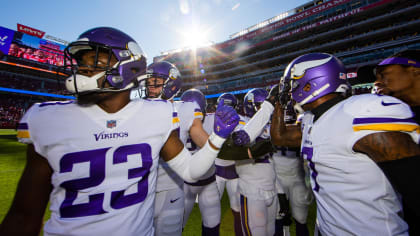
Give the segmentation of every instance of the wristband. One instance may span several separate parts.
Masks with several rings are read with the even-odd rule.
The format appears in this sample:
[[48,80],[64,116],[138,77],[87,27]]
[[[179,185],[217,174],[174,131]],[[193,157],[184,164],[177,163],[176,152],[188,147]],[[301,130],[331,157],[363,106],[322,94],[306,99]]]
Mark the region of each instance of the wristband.
[[217,148],[220,149],[225,141],[226,139],[221,137],[217,135],[213,132],[212,132],[208,139],[209,142]]

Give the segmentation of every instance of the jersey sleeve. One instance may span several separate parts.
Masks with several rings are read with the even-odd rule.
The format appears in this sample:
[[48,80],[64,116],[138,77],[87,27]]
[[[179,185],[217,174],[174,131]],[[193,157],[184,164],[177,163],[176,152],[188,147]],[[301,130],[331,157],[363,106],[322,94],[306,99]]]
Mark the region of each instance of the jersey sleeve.
[[344,109],[351,113],[353,117],[352,124],[352,129],[354,133],[354,137],[351,141],[350,145],[351,149],[355,143],[364,136],[377,132],[386,132],[391,131],[404,132],[410,135],[417,144],[419,140],[420,127],[415,121],[413,116],[414,116],[409,106],[400,100],[396,98],[388,96],[369,95],[367,96],[361,96],[358,102],[354,102]]
[[203,121],[203,114],[200,109],[198,105],[194,102],[181,102],[180,111],[182,115],[181,114],[181,119],[183,118],[187,120],[185,121],[181,121],[181,126],[183,125],[187,125],[184,127],[188,127],[187,131],[188,130],[190,130],[195,119],[200,119],[198,120]]
[[172,112],[171,129],[171,133],[173,130],[177,130],[179,132],[180,125],[180,121],[179,117],[178,112],[175,106],[172,104]]
[[235,131],[238,131],[243,129],[246,124],[246,120],[244,116],[238,114],[240,118],[238,125],[235,127]]
[[31,121],[32,114],[37,112],[37,109],[38,105],[34,104],[31,108],[27,110],[21,119],[18,125],[17,130],[17,138],[19,142],[26,144],[32,144],[34,143],[33,136],[31,136],[32,126],[32,119]]
[[295,124],[301,124],[304,116],[304,114],[298,114],[297,118],[295,122]]
[[204,117],[202,112],[199,106],[197,105],[199,104],[193,103],[192,103],[194,107],[194,119],[199,118],[197,119],[203,120],[203,116]]
[[250,141],[252,142],[264,132],[264,129],[267,124],[270,120],[273,110],[274,112],[274,107],[268,101],[264,101],[260,109],[247,123],[244,127],[243,130],[245,130],[249,136],[250,137]]

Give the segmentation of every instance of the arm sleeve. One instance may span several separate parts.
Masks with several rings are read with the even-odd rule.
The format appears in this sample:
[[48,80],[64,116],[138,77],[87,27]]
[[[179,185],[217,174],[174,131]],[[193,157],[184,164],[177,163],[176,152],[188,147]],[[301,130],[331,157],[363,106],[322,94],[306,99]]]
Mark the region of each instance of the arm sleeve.
[[260,109],[246,124],[243,129],[249,136],[250,138],[250,142],[253,142],[261,133],[265,126],[268,122],[274,109],[273,105],[269,102],[268,101],[264,101]]
[[198,181],[200,177],[206,173],[214,164],[215,159],[219,151],[220,150],[216,150],[210,146],[209,141],[211,141],[216,147],[220,147],[225,140],[216,135],[212,134],[209,139],[203,147],[198,151],[192,155],[190,153],[184,146],[183,150],[179,154],[166,163],[185,181],[190,182],[194,182]]

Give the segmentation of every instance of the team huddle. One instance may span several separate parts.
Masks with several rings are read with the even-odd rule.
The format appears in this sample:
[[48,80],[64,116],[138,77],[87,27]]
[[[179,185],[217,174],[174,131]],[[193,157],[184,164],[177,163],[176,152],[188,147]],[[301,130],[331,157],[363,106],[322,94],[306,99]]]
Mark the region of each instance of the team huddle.
[[[216,112],[206,113],[206,99],[203,93],[195,88],[182,93],[179,101],[174,101],[182,86],[182,77],[176,66],[166,61],[154,62],[148,66],[142,49],[130,36],[114,28],[101,27],[87,30],[65,49],[65,57],[73,73],[65,82],[67,90],[77,96],[75,101],[47,102],[33,105],[25,114],[19,123],[18,138],[20,142],[28,144],[27,162],[10,209],[0,227],[0,235],[37,235],[43,226],[44,235],[181,235],[197,199],[202,218],[202,235],[218,235],[221,221],[221,198],[226,188],[234,221],[235,235],[287,235],[293,219],[297,236],[310,235],[307,225],[308,208],[315,198],[317,209],[315,235],[417,235],[419,231],[417,223],[420,218],[419,194],[418,181],[415,168],[419,163],[420,60],[419,51],[409,50],[383,60],[376,68],[375,94],[349,96],[350,86],[346,79],[346,69],[339,59],[328,53],[311,53],[300,56],[290,62],[278,84],[269,91],[259,88],[252,89],[243,97],[244,116],[237,113],[238,99],[230,93],[224,93],[218,98]],[[51,213],[50,219],[43,225],[43,216],[48,203]],[[139,99],[130,99],[132,89],[144,95]]]

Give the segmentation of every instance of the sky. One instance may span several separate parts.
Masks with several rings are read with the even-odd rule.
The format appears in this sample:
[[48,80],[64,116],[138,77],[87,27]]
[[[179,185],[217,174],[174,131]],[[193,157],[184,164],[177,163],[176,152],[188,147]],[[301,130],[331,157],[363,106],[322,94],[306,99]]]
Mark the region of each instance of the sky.
[[75,41],[80,34],[89,29],[100,26],[107,26],[114,27],[128,34],[140,45],[147,56],[150,63],[154,57],[159,55],[163,52],[187,47],[195,43],[190,39],[197,38],[202,42],[219,43],[228,40],[229,36],[242,30],[308,2],[310,0],[113,0],[67,0],[43,0],[39,1],[29,0],[2,0],[0,19],[0,26],[16,30],[18,23],[43,31],[49,35],[69,41]]

